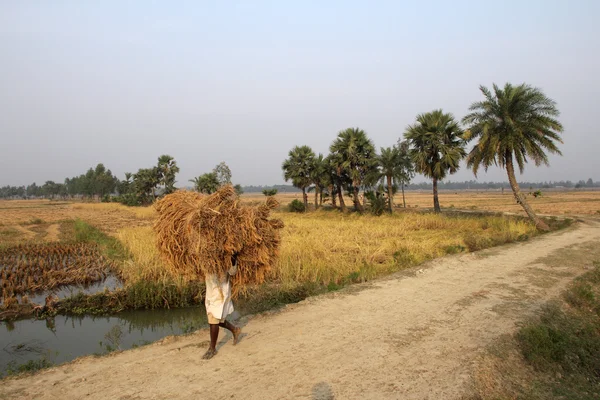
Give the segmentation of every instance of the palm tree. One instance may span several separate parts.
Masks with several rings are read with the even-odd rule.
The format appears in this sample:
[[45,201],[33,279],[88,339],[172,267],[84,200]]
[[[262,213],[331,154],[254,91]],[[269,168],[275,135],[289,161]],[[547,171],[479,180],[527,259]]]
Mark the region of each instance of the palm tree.
[[320,154],[314,158],[313,162],[313,166],[311,170],[311,178],[312,182],[315,186],[315,209],[318,209],[322,201],[322,197],[323,189],[327,186],[328,178],[328,167],[326,158],[321,154]]
[[556,154],[562,154],[554,142],[563,143],[560,134],[564,128],[556,118],[559,114],[554,101],[549,98],[539,89],[523,84],[515,87],[508,83],[502,89],[493,84],[493,94],[487,87],[479,86],[486,99],[472,104],[470,108],[471,113],[463,118],[463,123],[469,126],[466,136],[467,140],[479,139],[468,155],[467,164],[476,175],[480,166],[487,170],[490,165],[497,165],[506,169],[510,185],[517,201],[540,230],[549,230],[548,226],[534,213],[521,192],[515,176],[514,163],[518,165],[520,172],[523,173],[525,164],[530,157],[538,167],[542,164],[548,165],[548,158],[545,151]]
[[387,187],[388,197],[388,210],[391,214],[393,211],[394,178],[399,175],[399,153],[397,147],[389,147],[387,148],[381,148],[381,152],[378,157],[378,161],[380,170],[380,178],[385,178]]
[[168,155],[161,155],[158,159],[158,168],[160,172],[161,176],[160,180],[160,184],[164,185],[164,194],[169,194],[175,191],[175,176],[180,170],[175,161],[174,158]]
[[412,148],[410,152],[416,171],[433,180],[434,211],[438,214],[441,210],[439,203],[437,184],[449,174],[453,174],[458,170],[460,161],[465,155],[463,133],[452,114],[444,112],[440,109],[427,113],[418,115],[415,124],[409,125],[404,136],[409,142]]
[[364,131],[357,128],[349,128],[340,132],[335,140],[330,147],[330,152],[335,155],[335,159],[339,167],[347,172],[352,181],[354,206],[356,210],[362,212],[364,209],[359,200],[359,192],[361,184],[365,178],[376,166],[376,152],[372,143]]
[[397,180],[400,182],[402,193],[403,203],[403,207],[406,208],[406,203],[404,189],[405,185],[414,177],[414,166],[411,158],[409,144],[407,140],[403,140],[398,143],[396,147],[398,152],[398,156],[399,160]]
[[348,176],[342,167],[341,155],[337,154],[331,154],[328,156],[330,175],[330,179],[332,183],[332,203],[335,207],[335,194],[337,194],[340,205],[340,209],[342,212],[346,212],[346,207],[343,195],[344,195],[343,189],[347,184],[349,180]]
[[285,181],[292,180],[292,184],[296,187],[302,190],[305,209],[308,209],[308,198],[305,190],[311,185],[312,181],[311,175],[314,164],[315,155],[312,149],[308,146],[295,146],[288,154],[288,158],[283,162],[282,166]]
[[195,190],[201,193],[211,194],[217,191],[221,185],[215,172],[209,172],[211,173],[206,173],[190,180],[194,185]]

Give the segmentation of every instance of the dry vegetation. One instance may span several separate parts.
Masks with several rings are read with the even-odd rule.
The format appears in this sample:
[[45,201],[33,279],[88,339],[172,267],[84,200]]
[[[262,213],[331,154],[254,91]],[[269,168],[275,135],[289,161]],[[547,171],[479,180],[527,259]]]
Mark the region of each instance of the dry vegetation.
[[158,246],[169,267],[179,274],[202,277],[212,273],[224,277],[232,267],[232,255],[237,254],[237,273],[231,278],[233,285],[233,296],[250,284],[254,285],[263,283],[279,252],[280,237],[279,230],[284,226],[280,220],[269,218],[272,209],[279,205],[271,196],[258,207],[241,206],[233,186],[227,185],[210,195],[201,195],[195,192],[179,191],[166,196],[156,203],[158,217],[154,226]]
[[[542,197],[527,196],[527,200],[536,212],[544,215],[591,215],[600,216],[600,191],[587,191],[571,190],[567,191],[547,190],[542,190]],[[505,189],[504,193],[498,190],[482,191],[456,191],[440,190],[439,196],[442,209],[454,209],[501,212],[508,212],[525,216],[523,209],[516,202],[510,189]],[[408,208],[428,209],[433,207],[433,200],[431,191],[406,191],[406,202]],[[276,198],[285,206],[294,199],[301,199],[301,193],[279,193]],[[245,194],[241,197],[248,202],[258,202],[265,198],[263,194]],[[393,201],[398,206],[402,206],[402,195],[397,193]],[[524,193],[528,193],[527,188],[522,188]],[[309,201],[314,199],[309,195]]]
[[[337,213],[323,211],[318,213],[296,214],[279,212],[274,215],[284,221],[280,256],[271,278],[287,287],[303,283],[332,284],[365,280],[447,254],[489,247],[498,244],[524,239],[535,234],[535,228],[527,222],[514,220],[503,217],[450,217],[441,215],[412,213],[401,213],[379,217],[361,216],[356,214],[342,215]],[[156,239],[150,227],[122,228],[116,235],[132,255],[134,260],[125,264],[122,274],[130,279],[172,279],[172,275],[164,272],[166,270],[154,245]]]
[[[274,216],[283,220],[285,227],[281,232],[282,240],[279,259],[270,276],[278,289],[291,290],[305,284],[325,285],[333,288],[348,283],[367,280],[446,254],[475,250],[526,238],[536,234],[535,229],[528,222],[499,216],[454,216],[448,213],[440,215],[416,212],[431,206],[431,193],[407,192],[408,210],[399,209],[395,214],[378,217],[323,210],[304,214],[285,213],[285,205],[295,198],[297,194],[284,194],[276,196],[283,204]],[[176,291],[184,291],[188,284],[182,277],[167,270],[156,248],[156,237],[151,227],[157,215],[153,207],[131,208],[112,203],[76,203],[36,201],[0,201],[0,250],[10,248],[21,243],[47,243],[51,241],[66,243],[73,238],[72,221],[77,218],[97,227],[125,249],[129,256],[114,263],[115,270],[128,286],[146,284],[146,292],[152,292],[157,287],[147,284],[153,282]],[[595,214],[600,208],[600,192],[549,192],[541,198],[531,200],[538,212],[560,208],[560,214]],[[469,210],[520,211],[513,202],[511,193],[487,192],[462,192],[454,193],[442,192],[440,196],[442,207],[448,210],[452,206]],[[242,204],[257,205],[265,202],[265,195],[242,195]],[[6,266],[14,269],[16,264],[11,262]]]
[[104,258],[95,245],[87,244],[72,244],[50,243],[48,244],[27,244],[8,247],[0,251],[0,278],[2,286],[2,301],[5,306],[18,302],[16,296],[28,293],[35,293],[50,290],[65,285],[76,284],[85,286],[105,278],[110,269],[110,262]]

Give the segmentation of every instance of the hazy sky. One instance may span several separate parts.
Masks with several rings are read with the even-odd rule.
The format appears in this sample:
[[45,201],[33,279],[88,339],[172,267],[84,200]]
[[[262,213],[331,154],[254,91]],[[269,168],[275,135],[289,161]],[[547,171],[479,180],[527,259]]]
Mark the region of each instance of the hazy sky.
[[[38,183],[78,175],[101,161],[122,179],[124,172],[154,165],[159,154],[172,154],[180,166],[179,185],[226,160],[232,170],[235,184],[282,184],[281,163],[294,145],[307,145],[324,154],[340,129],[358,126],[366,131],[378,147],[394,145],[417,114],[441,108],[462,119],[471,103],[482,98],[477,86],[524,82],[538,87],[557,102],[564,128],[563,157],[552,156],[550,168],[530,165],[520,180],[600,179],[600,136],[595,121],[600,91],[600,1],[350,1],[162,1],[0,1],[0,185]],[[479,174],[479,181],[506,180],[503,170]],[[473,174],[463,167],[451,180],[472,180]]]

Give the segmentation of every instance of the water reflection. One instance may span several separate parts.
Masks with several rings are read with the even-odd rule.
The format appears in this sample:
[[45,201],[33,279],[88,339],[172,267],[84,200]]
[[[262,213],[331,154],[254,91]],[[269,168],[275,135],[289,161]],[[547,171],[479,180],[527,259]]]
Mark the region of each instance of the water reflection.
[[117,316],[101,317],[79,316],[59,316],[43,320],[25,320],[10,322],[2,322],[0,326],[0,372],[4,374],[11,363],[22,364],[30,360],[38,360],[44,356],[54,363],[62,363],[87,354],[104,353],[108,349],[107,344],[124,350],[158,340],[166,336],[191,332],[207,325],[206,313],[203,306],[185,309],[121,312]]

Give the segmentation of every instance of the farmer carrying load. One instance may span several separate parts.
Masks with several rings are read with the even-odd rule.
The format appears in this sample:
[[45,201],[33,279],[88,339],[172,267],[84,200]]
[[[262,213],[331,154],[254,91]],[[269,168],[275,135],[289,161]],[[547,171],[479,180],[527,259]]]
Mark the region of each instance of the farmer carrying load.
[[154,225],[158,249],[172,273],[193,280],[204,279],[206,284],[205,304],[210,328],[210,347],[203,357],[210,360],[216,353],[216,345],[220,326],[232,332],[234,345],[238,342],[242,330],[225,320],[233,311],[232,299],[245,292],[247,287],[262,284],[268,276],[279,254],[280,232],[284,222],[270,217],[270,212],[278,206],[277,201],[270,196],[265,203],[254,207],[240,204],[239,198],[231,185],[225,185],[213,194],[207,195],[186,191],[179,191],[165,196],[154,205],[158,215]]
[[241,328],[237,327],[225,319],[227,316],[233,313],[234,309],[231,297],[231,286],[229,278],[237,273],[237,253],[232,256],[232,266],[225,278],[221,280],[217,274],[208,274],[205,276],[206,288],[205,303],[210,329],[210,346],[202,358],[206,360],[210,359],[217,354],[216,348],[219,332],[219,326],[227,329],[233,334],[233,345],[237,344],[241,332]]

